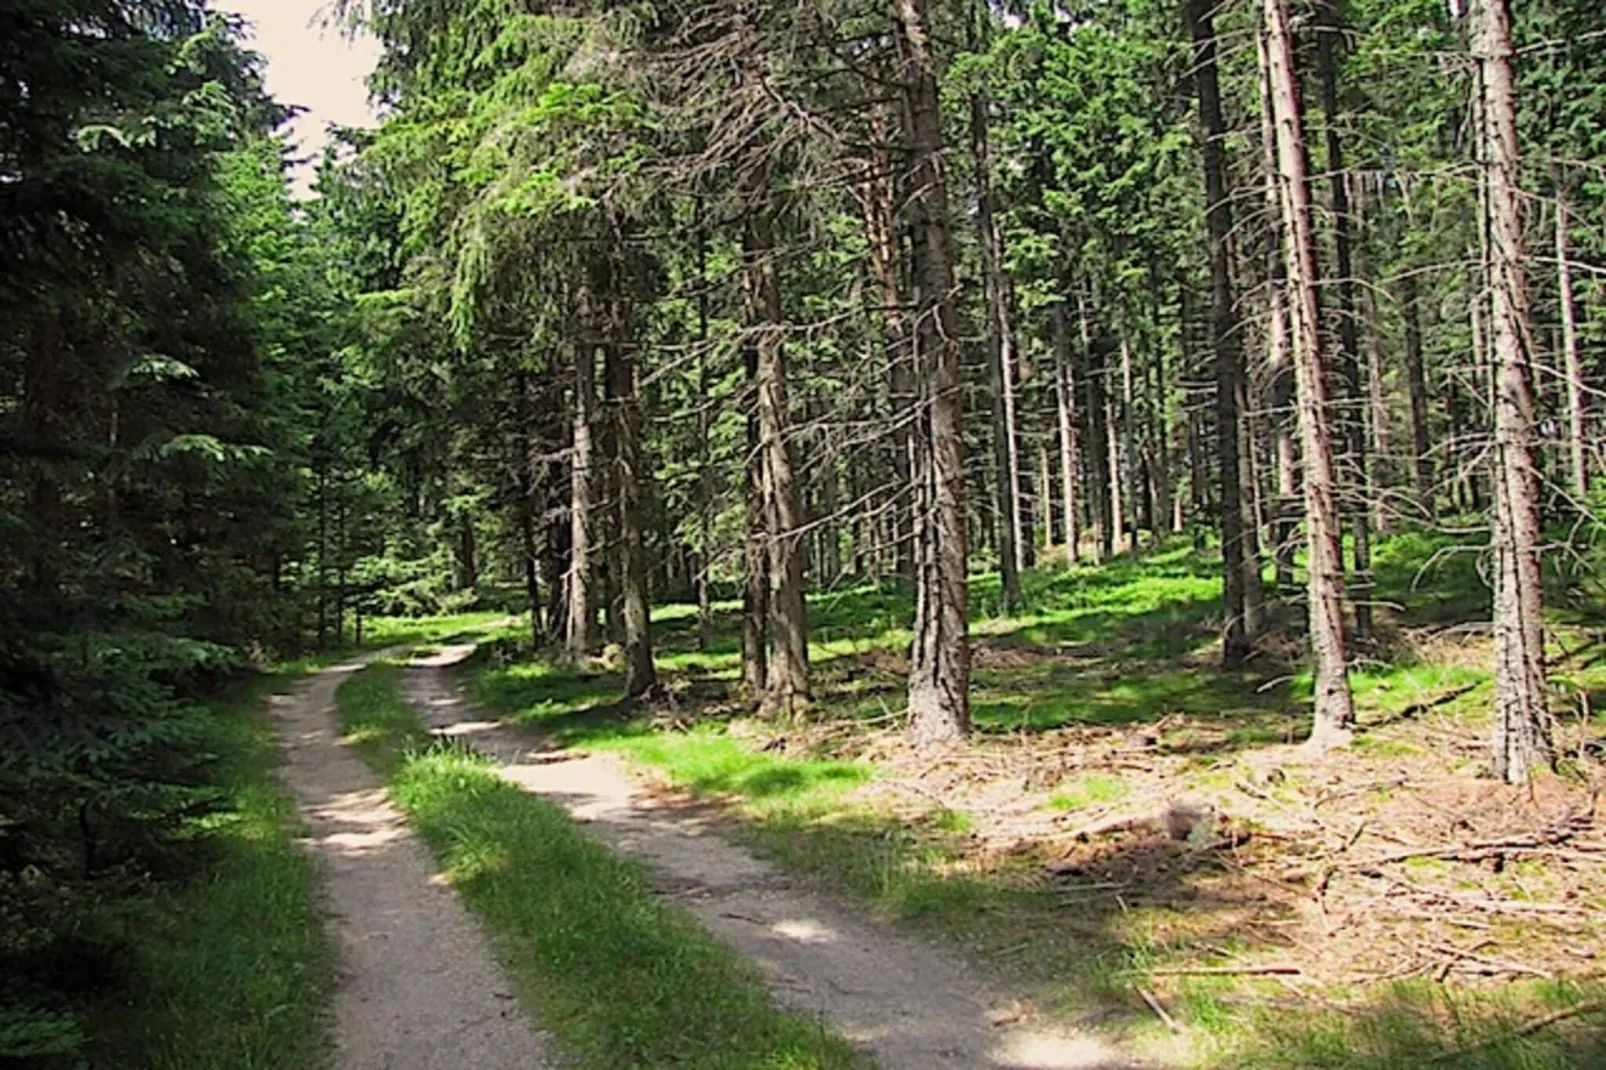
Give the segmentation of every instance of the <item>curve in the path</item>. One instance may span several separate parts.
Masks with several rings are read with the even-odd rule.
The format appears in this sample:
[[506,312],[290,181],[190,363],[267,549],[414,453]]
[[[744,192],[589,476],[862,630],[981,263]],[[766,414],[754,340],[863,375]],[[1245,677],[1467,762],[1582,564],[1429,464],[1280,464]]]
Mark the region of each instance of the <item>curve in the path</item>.
[[725,841],[695,816],[653,802],[611,757],[597,756],[554,761],[549,753],[533,761],[528,731],[499,724],[473,708],[460,694],[450,669],[474,648],[450,647],[413,663],[406,673],[407,698],[431,730],[463,740],[494,759],[505,779],[562,805],[581,825],[613,848],[646,864],[661,889],[723,942],[760,964],[778,1001],[824,1019],[838,1033],[870,1053],[884,1070],[983,1068],[987,1070],[1134,1070],[1141,1065],[1090,1034],[1024,1025],[995,1027],[990,1012],[1000,1001],[963,961],[922,942],[896,933],[789,880],[786,874]]
[[270,705],[285,753],[281,776],[293,793],[307,828],[306,845],[317,860],[326,913],[338,953],[339,982],[333,1014],[336,1070],[544,1070],[552,1065],[550,1041],[531,1026],[476,923],[434,872],[429,855],[387,797],[379,779],[341,739],[334,695],[340,683],[379,654],[319,672]]

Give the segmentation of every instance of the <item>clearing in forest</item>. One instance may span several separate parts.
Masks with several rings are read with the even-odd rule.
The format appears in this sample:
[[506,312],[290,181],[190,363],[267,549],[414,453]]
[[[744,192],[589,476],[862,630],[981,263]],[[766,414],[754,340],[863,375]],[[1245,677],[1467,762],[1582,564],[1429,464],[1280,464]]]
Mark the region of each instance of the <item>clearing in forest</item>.
[[[1606,685],[1598,653],[1598,592],[1570,583],[1568,609],[1555,613],[1552,679],[1586,713],[1563,722],[1564,773],[1525,791],[1486,780],[1489,642],[1486,599],[1472,554],[1447,553],[1445,539],[1402,534],[1378,548],[1379,641],[1354,677],[1363,730],[1353,748],[1318,759],[1293,743],[1308,734],[1308,679],[1272,648],[1239,674],[1217,668],[1218,563],[1181,547],[1083,569],[1028,574],[1029,613],[975,621],[977,738],[965,749],[926,756],[908,749],[900,730],[907,594],[891,585],[820,596],[811,607],[817,704],[806,721],[760,722],[735,692],[741,651],[734,618],[718,615],[713,644],[699,650],[691,607],[668,607],[657,619],[667,697],[645,708],[620,704],[618,678],[602,663],[577,669],[519,655],[514,637],[488,643],[462,673],[480,706],[538,730],[548,749],[619,756],[658,786],[661,804],[683,806],[808,884],[835,890],[964,952],[1020,995],[1009,1016],[1110,1030],[1147,1057],[1216,1066],[1399,1066],[1430,1058],[1466,1066],[1570,1067],[1606,1060],[1597,972],[1606,910],[1606,834],[1593,800],[1603,782],[1590,695]],[[1284,607],[1283,633],[1297,633],[1298,607]]]

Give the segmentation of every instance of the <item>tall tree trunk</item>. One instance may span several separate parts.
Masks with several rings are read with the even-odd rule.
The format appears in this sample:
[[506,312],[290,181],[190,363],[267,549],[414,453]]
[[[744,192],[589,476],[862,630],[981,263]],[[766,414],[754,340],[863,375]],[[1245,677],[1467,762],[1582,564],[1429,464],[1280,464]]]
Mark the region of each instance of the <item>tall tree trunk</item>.
[[762,699],[766,692],[768,674],[769,586],[767,482],[760,430],[758,392],[759,358],[756,342],[750,338],[742,346],[749,392],[746,420],[746,448],[744,465],[745,545],[743,600],[743,682],[750,695]]
[[1317,5],[1317,75],[1320,84],[1331,198],[1338,301],[1337,336],[1339,343],[1338,361],[1348,392],[1340,422],[1345,442],[1351,488],[1347,496],[1353,540],[1354,578],[1350,588],[1354,611],[1356,641],[1367,644],[1372,638],[1372,586],[1370,562],[1369,488],[1365,418],[1366,398],[1359,353],[1356,291],[1351,240],[1351,210],[1347,174],[1344,170],[1337,86],[1337,49],[1342,28],[1335,0],[1321,0]]
[[1109,407],[1106,396],[1107,362],[1095,340],[1095,333],[1085,294],[1078,285],[1076,295],[1079,329],[1086,374],[1089,441],[1087,461],[1092,489],[1091,506],[1098,533],[1095,543],[1095,561],[1102,562],[1114,555],[1117,526],[1114,511],[1108,456],[1112,431],[1109,421]]
[[[1049,489],[1052,485],[1052,475],[1047,440],[1041,436],[1033,436],[1037,438],[1038,454],[1038,492],[1035,497],[1039,504],[1035,512],[1040,514],[1042,523],[1042,541],[1045,546],[1053,544],[1057,534],[1053,507]],[[1036,542],[1036,533],[1034,528],[1033,541]]]
[[[318,507],[317,570],[316,585],[317,589],[318,643],[319,650],[328,648],[328,459],[320,442],[315,463]],[[38,484],[36,484],[36,501]]]
[[921,548],[908,701],[910,734],[917,746],[962,739],[970,731],[967,551],[962,396],[959,375],[959,332],[954,300],[954,254],[950,229],[937,72],[925,0],[895,0],[902,27],[903,78],[912,173],[910,206],[919,308],[920,360],[927,405],[921,476],[930,496],[919,522]]
[[766,211],[760,208],[747,222],[744,245],[749,330],[756,334],[756,401],[768,513],[768,601],[771,647],[763,706],[765,714],[788,716],[804,712],[810,700],[805,582],[807,554],[807,520],[801,503],[789,436],[789,417],[780,283],[775,261],[775,245]]
[[706,652],[712,645],[713,622],[711,592],[712,548],[714,540],[713,481],[714,474],[711,456],[710,384],[708,370],[710,336],[708,307],[710,282],[707,260],[707,234],[703,219],[704,206],[700,197],[696,203],[696,243],[698,279],[697,312],[699,349],[697,358],[698,416],[698,470],[696,492],[698,519],[698,548],[695,560],[695,589],[698,612],[697,648]]
[[1105,481],[1108,488],[1109,536],[1109,555],[1121,552],[1120,541],[1125,538],[1129,521],[1125,512],[1126,486],[1122,477],[1121,448],[1122,437],[1117,431],[1117,420],[1115,408],[1115,393],[1110,387],[1109,378],[1117,369],[1107,365],[1103,370],[1103,413],[1106,472]]
[[514,436],[513,480],[517,503],[515,510],[526,597],[530,607],[530,634],[533,648],[539,649],[543,639],[536,530],[536,506],[539,484],[532,432],[531,382],[528,373],[519,370],[514,379],[517,430]]
[[1344,577],[1335,493],[1324,362],[1318,316],[1316,258],[1302,121],[1286,0],[1263,0],[1266,60],[1278,149],[1278,176],[1288,278],[1298,413],[1302,450],[1308,552],[1310,637],[1315,662],[1313,747],[1324,748],[1348,742],[1354,723],[1353,699],[1347,674],[1348,654],[1343,615]]
[[593,497],[596,460],[593,432],[596,404],[594,325],[589,314],[588,302],[582,298],[580,340],[575,349],[570,473],[568,601],[565,647],[570,658],[583,658],[596,647],[596,610],[597,590],[595,572]]
[[1123,328],[1120,341],[1122,416],[1119,459],[1112,459],[1112,464],[1118,465],[1122,491],[1126,503],[1123,511],[1128,527],[1127,550],[1135,554],[1139,548],[1139,527],[1138,518],[1142,494],[1142,478],[1138,461],[1133,364],[1130,339],[1127,329]]
[[1393,459],[1393,436],[1384,382],[1383,346],[1379,335],[1377,311],[1373,292],[1368,288],[1361,299],[1366,327],[1363,348],[1365,354],[1369,417],[1367,422],[1370,435],[1372,520],[1373,530],[1380,535],[1387,533],[1390,527],[1390,517],[1385,505],[1398,480]]
[[1404,356],[1412,435],[1414,491],[1419,510],[1428,521],[1433,522],[1437,517],[1434,493],[1434,480],[1427,398],[1427,383],[1424,362],[1418,286],[1415,271],[1408,269],[1400,279],[1400,296],[1404,326]]
[[466,509],[459,512],[458,518],[459,534],[458,554],[460,571],[459,584],[460,590],[473,591],[478,587],[478,564],[477,545],[471,513]]
[[1015,412],[1012,358],[1014,331],[1004,274],[1002,239],[998,231],[990,173],[991,165],[986,97],[980,92],[970,94],[971,148],[976,176],[977,209],[986,309],[986,328],[993,417],[993,435],[999,516],[999,562],[1005,614],[1016,613],[1022,606],[1020,575],[1024,565],[1020,462]]
[[1211,336],[1215,359],[1224,590],[1223,666],[1229,669],[1241,667],[1250,655],[1252,638],[1246,612],[1244,520],[1239,451],[1240,440],[1238,402],[1243,366],[1235,317],[1229,241],[1234,222],[1227,184],[1224,142],[1226,131],[1219,90],[1216,41],[1210,0],[1186,0],[1186,16],[1194,46],[1195,75],[1203,140],[1202,150],[1206,190],[1206,213],[1212,293]]
[[1484,156],[1495,369],[1495,587],[1495,691],[1494,774],[1511,783],[1527,782],[1535,765],[1554,766],[1556,758],[1547,700],[1540,554],[1539,481],[1534,452],[1534,401],[1526,345],[1530,330],[1524,263],[1519,156],[1510,15],[1506,0],[1472,0],[1473,51],[1481,76]]
[[1173,509],[1175,488],[1172,471],[1166,388],[1166,371],[1163,351],[1157,350],[1149,366],[1149,386],[1151,398],[1153,453],[1152,475],[1155,491],[1155,508],[1158,514],[1155,532],[1156,540],[1180,530],[1181,524]]
[[642,488],[647,476],[640,447],[640,415],[632,340],[628,337],[630,313],[621,300],[610,315],[610,337],[605,348],[608,394],[615,444],[614,485],[617,495],[619,586],[623,632],[626,698],[637,698],[656,690],[657,682],[651,635],[648,566],[643,526],[645,506]]
[[1078,563],[1080,531],[1076,487],[1080,461],[1077,437],[1076,414],[1076,379],[1070,336],[1068,299],[1063,293],[1054,307],[1054,330],[1055,388],[1064,536],[1064,554],[1067,567],[1073,567]]
[[1568,222],[1569,212],[1565,185],[1559,166],[1552,165],[1552,176],[1555,193],[1554,234],[1559,309],[1561,322],[1563,363],[1567,392],[1569,472],[1572,492],[1580,504],[1588,495],[1588,474],[1584,444],[1584,387],[1576,307],[1573,287]]
[[1196,548],[1203,533],[1200,519],[1209,510],[1208,483],[1204,445],[1203,406],[1193,385],[1197,375],[1197,356],[1195,348],[1193,307],[1191,281],[1184,270],[1179,269],[1177,278],[1178,292],[1179,342],[1182,362],[1182,375],[1186,383],[1184,402],[1185,407],[1189,480],[1189,506],[1191,514],[1188,523],[1193,528]]
[[1268,321],[1266,336],[1266,361],[1272,397],[1273,449],[1276,464],[1277,500],[1274,540],[1275,585],[1284,590],[1293,588],[1298,515],[1301,510],[1298,484],[1297,425],[1285,253],[1277,221],[1281,216],[1277,145],[1269,76],[1261,41],[1260,56],[1261,134],[1265,168],[1265,193],[1268,211],[1274,224],[1268,229],[1267,255]]
[[898,278],[898,233],[896,227],[897,183],[890,146],[891,135],[881,109],[872,108],[869,117],[871,147],[868,178],[858,189],[865,225],[868,257],[879,293],[881,307],[879,319],[889,360],[889,397],[892,428],[889,453],[894,477],[887,520],[892,538],[881,541],[892,548],[897,574],[913,578],[913,505],[910,492],[916,447],[914,423],[910,414],[916,403],[916,388],[912,377],[914,336],[905,313],[903,290]]
[[1240,369],[1237,385],[1238,396],[1235,408],[1239,415],[1239,482],[1242,511],[1243,552],[1242,557],[1245,623],[1246,630],[1251,641],[1263,634],[1267,626],[1268,614],[1262,570],[1260,491],[1254,452],[1255,444],[1248,391],[1248,377],[1243,372],[1241,347],[1239,351]]
[[[555,642],[566,645],[569,633],[569,593],[566,581],[571,562],[569,542],[571,535],[569,514],[570,498],[569,459],[563,444],[554,438],[557,433],[569,434],[568,428],[553,424],[554,440],[543,439],[542,446],[548,456],[545,465],[545,535],[542,548],[542,573],[546,590],[546,614],[548,634]],[[553,412],[563,412],[565,391],[562,385],[556,384]]]

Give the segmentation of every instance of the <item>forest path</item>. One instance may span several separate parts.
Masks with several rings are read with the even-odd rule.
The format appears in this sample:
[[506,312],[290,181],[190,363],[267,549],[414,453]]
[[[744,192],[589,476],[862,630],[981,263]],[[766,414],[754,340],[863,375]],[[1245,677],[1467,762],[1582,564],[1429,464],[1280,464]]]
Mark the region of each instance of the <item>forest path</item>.
[[459,692],[451,668],[472,653],[473,646],[454,646],[414,660],[405,675],[406,698],[432,732],[461,740],[495,760],[504,779],[563,806],[581,826],[613,849],[646,865],[660,893],[696,918],[712,935],[759,965],[776,1000],[791,1009],[819,1017],[850,1042],[869,1052],[884,1070],[929,1070],[942,1067],[999,1070],[1133,1070],[1141,1065],[1092,1035],[1025,1024],[994,1026],[989,1011],[1008,1004],[962,961],[913,938],[896,934],[861,914],[796,885],[785,873],[721,839],[704,818],[655,802],[610,756],[533,755],[531,731],[499,723],[473,707]]
[[326,919],[336,943],[339,984],[333,1010],[335,1070],[540,1070],[553,1065],[551,1042],[530,1025],[475,921],[435,873],[428,852],[387,797],[380,780],[354,750],[342,744],[334,694],[342,681],[387,651],[326,669],[272,700],[271,708],[285,758],[281,771],[308,828],[306,843],[317,861]]

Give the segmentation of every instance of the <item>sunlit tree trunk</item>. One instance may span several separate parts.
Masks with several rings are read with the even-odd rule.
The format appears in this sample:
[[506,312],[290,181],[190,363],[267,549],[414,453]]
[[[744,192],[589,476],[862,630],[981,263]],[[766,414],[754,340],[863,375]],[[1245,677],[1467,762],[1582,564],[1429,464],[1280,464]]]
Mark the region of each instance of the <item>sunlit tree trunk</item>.
[[1126,524],[1128,552],[1136,553],[1139,547],[1138,516],[1142,496],[1136,439],[1135,402],[1132,353],[1129,334],[1123,328],[1120,344],[1120,364],[1122,415],[1119,453],[1112,453],[1112,479],[1117,480],[1118,492],[1125,504],[1120,513]]
[[919,315],[919,352],[926,407],[921,475],[929,496],[918,522],[920,537],[916,612],[908,699],[910,736],[918,746],[963,738],[970,731],[967,548],[958,322],[954,302],[954,255],[949,219],[937,71],[925,0],[895,0],[902,31],[903,82],[912,173],[910,205]]
[[[1273,553],[1276,585],[1284,591],[1293,587],[1298,515],[1301,511],[1298,483],[1297,427],[1285,257],[1279,226],[1268,227],[1266,362],[1272,400],[1272,434],[1276,473],[1277,501]],[[1274,224],[1281,216],[1276,134],[1263,38],[1258,38],[1261,108],[1261,134],[1265,176],[1265,191],[1268,213]]]
[[1511,783],[1526,782],[1535,766],[1554,766],[1556,756],[1547,701],[1540,553],[1539,481],[1534,452],[1534,396],[1528,368],[1527,340],[1531,331],[1525,281],[1520,176],[1510,14],[1506,0],[1472,0],[1473,53],[1481,74],[1483,152],[1492,308],[1491,328],[1495,369],[1495,527],[1492,540],[1495,557],[1495,689],[1494,772]]
[[1354,723],[1354,708],[1347,672],[1348,651],[1343,619],[1344,579],[1334,484],[1324,360],[1318,317],[1316,258],[1302,121],[1286,0],[1263,0],[1266,60],[1278,152],[1278,180],[1289,292],[1298,417],[1301,439],[1309,581],[1310,640],[1315,661],[1313,746],[1323,748],[1348,743]]
[[1077,437],[1076,396],[1076,380],[1070,333],[1068,298],[1063,295],[1054,307],[1054,325],[1055,393],[1062,500],[1065,562],[1069,568],[1075,566],[1078,560],[1080,536],[1079,513],[1077,499],[1077,477],[1080,461]]
[[[595,353],[591,322],[581,322],[579,342],[575,348],[572,417],[570,509],[570,564],[568,572],[568,598],[566,649],[570,657],[582,658],[595,647],[596,589],[593,568],[593,476],[596,464],[593,427],[596,404]],[[582,320],[589,320],[586,303],[581,301]]]
[[1584,386],[1579,342],[1578,319],[1574,293],[1569,234],[1569,210],[1565,185],[1559,167],[1552,166],[1552,175],[1555,194],[1554,219],[1554,239],[1559,309],[1561,322],[1563,366],[1567,393],[1569,473],[1573,495],[1582,503],[1588,492],[1588,474],[1584,444]]

